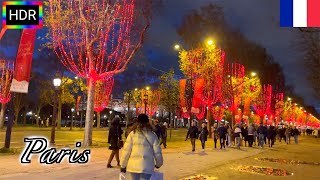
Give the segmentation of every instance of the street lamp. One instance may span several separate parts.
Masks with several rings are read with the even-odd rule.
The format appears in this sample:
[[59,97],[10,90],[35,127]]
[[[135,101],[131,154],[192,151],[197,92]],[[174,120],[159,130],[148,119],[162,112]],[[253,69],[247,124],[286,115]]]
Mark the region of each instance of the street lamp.
[[257,75],[256,72],[251,72],[251,76],[254,77]]
[[213,44],[213,40],[208,40],[207,43],[208,45],[212,45]]
[[61,79],[57,77],[53,80],[53,84],[55,88],[54,98],[53,115],[52,122],[51,137],[50,142],[51,144],[55,144],[55,129],[57,117],[57,102],[58,98],[59,88],[61,84]]
[[179,50],[180,49],[180,45],[177,44],[174,46],[175,50]]
[[71,108],[71,113],[72,111],[71,117],[70,130],[72,130],[73,126],[73,116],[75,109],[73,108]]
[[289,101],[293,100],[289,97],[286,99]]

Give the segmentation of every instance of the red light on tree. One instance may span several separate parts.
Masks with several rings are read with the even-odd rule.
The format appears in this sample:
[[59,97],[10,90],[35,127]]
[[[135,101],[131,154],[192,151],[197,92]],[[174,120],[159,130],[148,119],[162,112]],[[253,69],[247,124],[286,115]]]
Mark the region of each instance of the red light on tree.
[[52,35],[53,46],[63,65],[78,76],[88,79],[88,94],[84,142],[83,146],[90,146],[92,143],[92,126],[93,120],[95,81],[123,72],[134,55],[142,45],[145,33],[150,25],[150,12],[151,0],[146,0],[142,1],[138,0],[116,0],[112,1],[102,0],[80,0],[76,1],[72,0],[49,0],[50,14],[45,20]]
[[114,83],[114,79],[112,77],[105,80],[100,80],[96,82],[96,86],[94,105],[94,109],[96,112],[100,112],[107,107],[113,87]]
[[10,89],[14,70],[13,63],[7,62],[4,60],[0,60],[0,73],[1,77],[0,82],[0,103],[2,104],[0,116],[0,129],[3,128],[4,124],[5,107],[7,102],[9,102],[11,98],[11,94]]
[[263,122],[263,119],[261,118],[265,118],[265,116],[270,114],[271,108],[272,90],[272,86],[268,84],[267,85],[263,85],[261,92],[257,100],[257,101],[254,106],[253,106],[256,112],[260,117],[262,122]]

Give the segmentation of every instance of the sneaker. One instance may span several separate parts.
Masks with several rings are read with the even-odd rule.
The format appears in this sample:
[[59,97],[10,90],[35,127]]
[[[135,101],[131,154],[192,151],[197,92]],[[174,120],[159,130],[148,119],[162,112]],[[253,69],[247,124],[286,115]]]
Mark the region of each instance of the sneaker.
[[112,167],[109,163],[107,166],[107,168],[113,168],[113,165]]

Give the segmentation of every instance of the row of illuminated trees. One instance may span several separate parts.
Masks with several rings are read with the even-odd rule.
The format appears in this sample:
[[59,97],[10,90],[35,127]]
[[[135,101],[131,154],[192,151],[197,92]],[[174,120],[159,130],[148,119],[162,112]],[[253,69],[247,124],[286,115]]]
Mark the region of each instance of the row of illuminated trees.
[[243,122],[247,123],[252,122],[270,124],[283,122],[292,123],[296,125],[303,125],[315,127],[320,127],[320,121],[301,107],[291,103],[293,101],[289,98],[286,102],[284,99],[284,93],[269,84],[261,84],[258,74],[254,72],[246,72],[245,67],[241,64],[235,62],[229,63],[225,61],[226,55],[224,51],[216,46],[211,39],[204,44],[192,49],[188,50],[183,49],[180,45],[175,45],[174,48],[179,51],[179,58],[180,68],[186,78],[180,80],[180,95],[181,117],[186,118],[196,118],[199,120],[207,119],[210,126],[211,119],[218,121],[226,118],[226,114],[231,114],[231,124]]

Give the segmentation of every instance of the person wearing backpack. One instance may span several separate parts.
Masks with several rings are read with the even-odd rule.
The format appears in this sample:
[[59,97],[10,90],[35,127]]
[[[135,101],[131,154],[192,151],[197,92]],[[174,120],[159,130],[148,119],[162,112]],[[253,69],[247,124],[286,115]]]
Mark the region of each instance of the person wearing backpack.
[[121,173],[129,172],[133,180],[150,179],[154,172],[154,168],[160,168],[163,164],[163,159],[162,152],[157,135],[154,133],[152,128],[149,122],[149,117],[145,114],[140,114],[138,117],[137,122],[133,125],[132,130],[129,134],[124,145],[122,155],[121,153],[120,169]]

